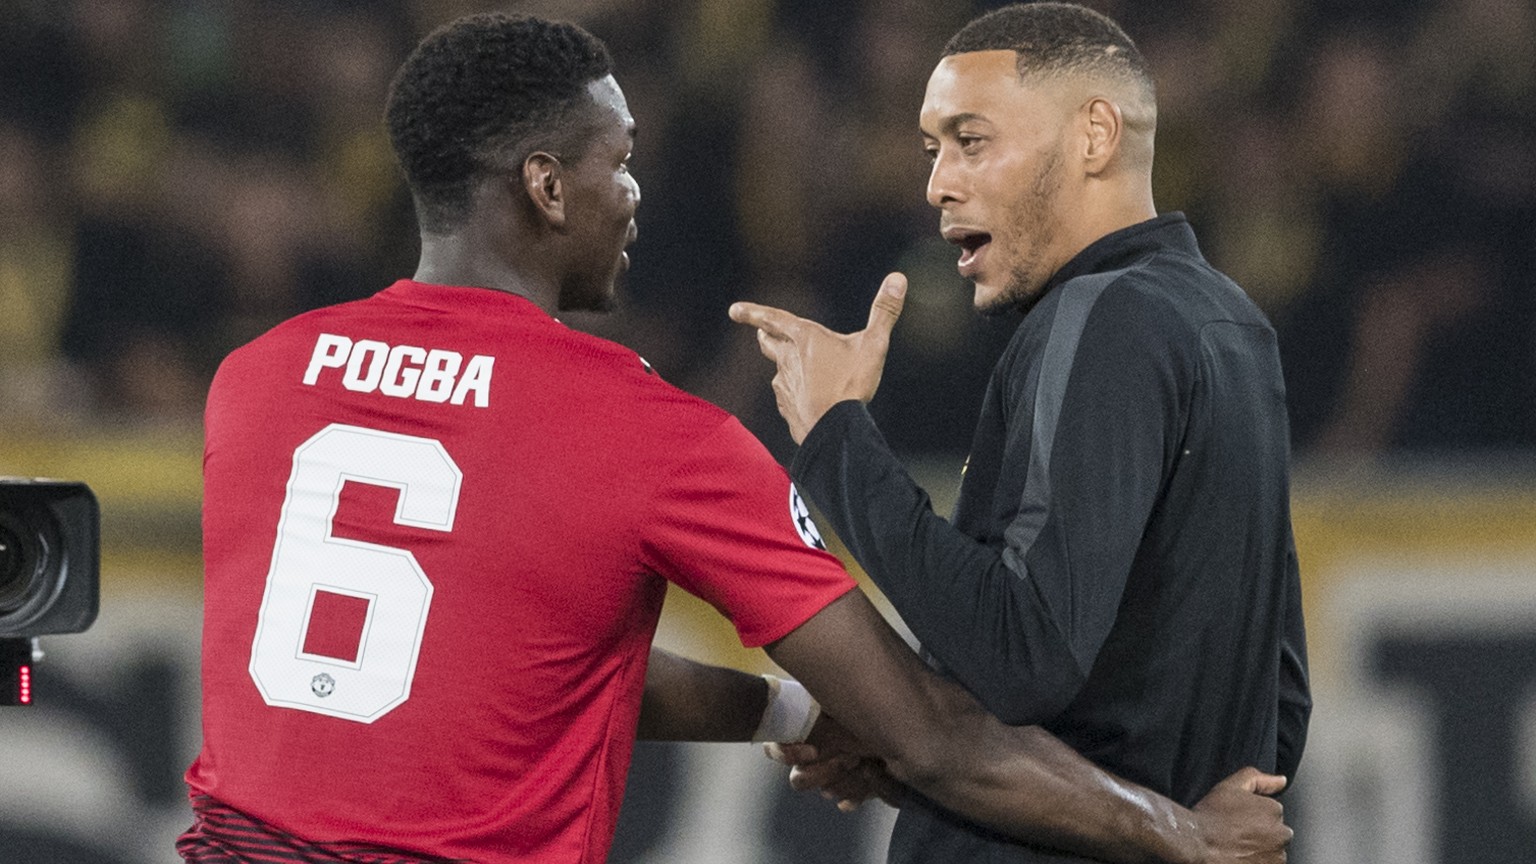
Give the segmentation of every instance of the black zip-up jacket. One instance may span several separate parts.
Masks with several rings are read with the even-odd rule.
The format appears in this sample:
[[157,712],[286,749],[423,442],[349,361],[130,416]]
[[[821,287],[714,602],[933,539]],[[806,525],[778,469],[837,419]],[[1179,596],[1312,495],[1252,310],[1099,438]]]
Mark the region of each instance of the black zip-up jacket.
[[[1274,330],[1241,289],[1206,262],[1184,217],[1176,212],[1115,232],[1090,245],[1057,272],[1000,357],[988,386],[952,523],[941,518],[893,455],[862,404],[839,403],[810,431],[790,470],[798,487],[822,512],[923,644],[925,655],[1007,724],[1040,724],[1101,766],[1189,805],[1245,764],[1295,777],[1310,711],[1299,579],[1290,522],[1288,422]],[[916,797],[901,811],[891,843],[891,862],[1034,862],[1083,860],[1014,844]]]

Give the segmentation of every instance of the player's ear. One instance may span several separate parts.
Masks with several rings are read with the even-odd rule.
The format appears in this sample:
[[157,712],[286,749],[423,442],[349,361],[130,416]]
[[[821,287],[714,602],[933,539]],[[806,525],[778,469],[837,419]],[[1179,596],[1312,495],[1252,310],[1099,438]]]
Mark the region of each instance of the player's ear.
[[1085,105],[1078,119],[1083,133],[1083,147],[1082,156],[1088,174],[1099,174],[1107,167],[1120,147],[1124,121],[1119,105],[1103,97],[1096,97]]
[[567,219],[563,167],[556,156],[542,151],[536,151],[528,156],[522,165],[521,180],[534,208],[552,227],[559,229],[564,227]]

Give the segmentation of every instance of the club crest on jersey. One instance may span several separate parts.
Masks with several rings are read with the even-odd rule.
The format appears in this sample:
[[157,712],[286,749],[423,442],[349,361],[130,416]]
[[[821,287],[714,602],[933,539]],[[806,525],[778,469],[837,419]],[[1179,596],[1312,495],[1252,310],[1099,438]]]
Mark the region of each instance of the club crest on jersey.
[[797,532],[801,539],[810,547],[825,551],[827,548],[810,514],[808,507],[793,484],[789,486],[789,501],[790,513]]
[[318,336],[303,381],[305,385],[316,386],[325,370],[340,369],[340,383],[348,390],[366,393],[376,392],[396,398],[412,398],[426,402],[462,405],[472,398],[474,407],[488,407],[494,356],[472,355],[466,362],[462,354],[451,350],[404,345],[392,346],[377,340],[362,339],[355,341],[345,336],[323,333]]

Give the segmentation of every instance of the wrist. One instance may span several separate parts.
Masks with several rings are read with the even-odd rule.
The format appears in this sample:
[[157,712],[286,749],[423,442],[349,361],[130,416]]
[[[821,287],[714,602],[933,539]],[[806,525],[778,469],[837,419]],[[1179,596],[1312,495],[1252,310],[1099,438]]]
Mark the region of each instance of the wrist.
[[1175,805],[1170,812],[1162,814],[1161,824],[1167,827],[1164,846],[1168,848],[1163,859],[1176,864],[1205,864],[1212,859],[1211,847],[1196,813]]
[[1120,790],[1122,801],[1132,806],[1119,808],[1109,833],[1131,841],[1125,847],[1126,860],[1144,861],[1148,864],[1209,864],[1213,859],[1211,845],[1197,813],[1133,785],[1125,783]]
[[752,738],[753,742],[799,743],[805,741],[820,714],[820,705],[799,682],[770,675],[762,675],[768,687],[767,700],[760,723]]

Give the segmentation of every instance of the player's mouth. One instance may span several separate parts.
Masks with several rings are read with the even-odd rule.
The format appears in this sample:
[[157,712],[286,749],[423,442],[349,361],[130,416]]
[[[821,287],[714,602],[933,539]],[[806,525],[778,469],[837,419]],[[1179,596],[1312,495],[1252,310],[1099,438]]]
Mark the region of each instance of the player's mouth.
[[979,270],[992,240],[992,234],[977,229],[960,226],[950,226],[942,229],[942,235],[945,240],[960,247],[961,251],[958,261],[958,269],[961,276],[968,279],[973,278]]
[[[637,225],[631,221],[624,245],[626,250],[638,240],[638,232]],[[627,270],[630,264],[630,260],[627,251],[621,250],[620,256],[622,269]]]

